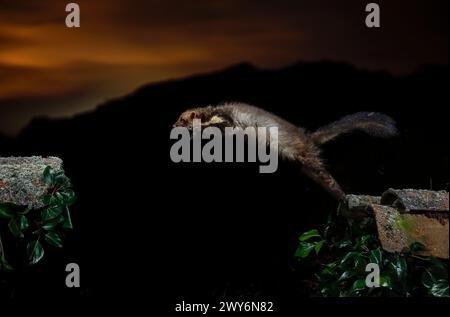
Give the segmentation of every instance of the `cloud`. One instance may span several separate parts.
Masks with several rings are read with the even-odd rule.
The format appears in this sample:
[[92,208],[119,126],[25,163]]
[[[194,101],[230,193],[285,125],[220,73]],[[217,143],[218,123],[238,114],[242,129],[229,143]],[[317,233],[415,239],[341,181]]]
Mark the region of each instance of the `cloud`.
[[[222,68],[245,60],[264,67],[278,67],[301,60],[313,60],[326,59],[347,61],[366,68],[382,68],[397,72],[409,72],[423,63],[437,62],[448,63],[448,0],[423,1],[409,1],[407,5],[390,1],[379,1],[382,8],[382,29],[369,31],[364,25],[364,4],[359,0],[340,1],[256,0],[201,0],[193,1],[171,0],[76,0],[81,9],[81,29],[71,29],[64,27],[66,0],[32,0],[22,1],[0,0],[0,100],[32,100],[37,103],[34,109],[39,108],[37,98],[58,100],[59,107],[75,111],[73,91],[85,91],[78,110],[86,109],[85,103],[91,103],[92,108],[100,100],[124,94],[144,83]],[[15,110],[10,101],[0,104],[0,111],[13,114]],[[63,111],[42,107],[42,114],[67,113]]]

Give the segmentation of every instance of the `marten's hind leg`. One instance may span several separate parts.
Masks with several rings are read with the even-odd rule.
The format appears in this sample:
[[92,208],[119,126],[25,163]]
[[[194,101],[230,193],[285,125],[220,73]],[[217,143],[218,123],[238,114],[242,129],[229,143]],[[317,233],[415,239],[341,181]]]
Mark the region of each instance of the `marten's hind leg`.
[[331,174],[326,170],[323,164],[319,158],[315,158],[303,159],[299,160],[302,162],[302,166],[301,171],[325,189],[334,197],[339,201],[344,200],[345,194]]

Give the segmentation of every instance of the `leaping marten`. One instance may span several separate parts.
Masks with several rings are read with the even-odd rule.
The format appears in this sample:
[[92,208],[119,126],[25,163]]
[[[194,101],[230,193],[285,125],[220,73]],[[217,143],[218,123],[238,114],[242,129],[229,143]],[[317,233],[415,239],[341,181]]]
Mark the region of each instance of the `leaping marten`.
[[319,146],[343,134],[356,130],[363,131],[373,136],[385,138],[395,136],[397,132],[394,120],[385,114],[373,112],[360,112],[346,116],[313,132],[309,132],[271,113],[251,105],[240,103],[227,103],[222,105],[190,109],[182,113],[174,126],[191,128],[194,119],[200,119],[202,126],[237,127],[244,129],[248,127],[278,127],[278,147],[280,156],[286,159],[301,162],[301,171],[319,184],[338,200],[344,200],[345,194],[338,184],[326,169],[320,156]]

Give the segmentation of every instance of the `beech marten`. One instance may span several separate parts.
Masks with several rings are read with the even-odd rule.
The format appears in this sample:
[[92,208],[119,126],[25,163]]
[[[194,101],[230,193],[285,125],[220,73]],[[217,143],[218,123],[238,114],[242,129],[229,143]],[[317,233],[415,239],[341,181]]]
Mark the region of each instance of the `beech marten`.
[[228,103],[215,106],[190,109],[182,113],[174,126],[192,128],[193,119],[201,119],[201,126],[238,127],[244,129],[248,127],[278,127],[278,147],[280,156],[289,160],[298,161],[301,165],[301,171],[319,184],[338,200],[344,200],[345,194],[338,184],[326,169],[320,155],[320,145],[332,140],[340,135],[356,130],[362,131],[376,137],[388,138],[396,135],[397,131],[394,120],[385,114],[373,112],[360,112],[346,116],[313,132],[309,132],[271,113],[257,107],[242,103]]

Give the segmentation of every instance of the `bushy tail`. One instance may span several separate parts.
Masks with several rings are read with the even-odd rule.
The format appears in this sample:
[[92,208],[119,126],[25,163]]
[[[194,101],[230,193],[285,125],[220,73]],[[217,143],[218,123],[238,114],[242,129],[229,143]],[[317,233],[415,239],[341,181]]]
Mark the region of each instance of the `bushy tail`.
[[397,134],[397,129],[395,125],[395,121],[390,117],[382,113],[370,112],[359,112],[354,114],[346,116],[337,121],[323,127],[312,133],[311,137],[316,144],[320,145],[332,140],[340,135],[351,132],[355,130],[359,130],[367,133],[370,135],[377,137],[386,138],[394,136]]

